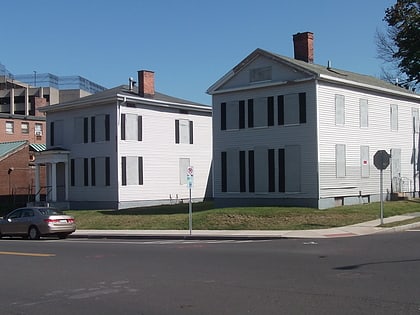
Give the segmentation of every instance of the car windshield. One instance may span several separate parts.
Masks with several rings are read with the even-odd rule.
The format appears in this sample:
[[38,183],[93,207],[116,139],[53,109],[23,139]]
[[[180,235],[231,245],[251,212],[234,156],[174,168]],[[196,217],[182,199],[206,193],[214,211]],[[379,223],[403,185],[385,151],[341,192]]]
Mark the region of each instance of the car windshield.
[[63,214],[62,212],[56,209],[52,208],[46,208],[44,209],[38,209],[41,214],[44,215],[59,215]]

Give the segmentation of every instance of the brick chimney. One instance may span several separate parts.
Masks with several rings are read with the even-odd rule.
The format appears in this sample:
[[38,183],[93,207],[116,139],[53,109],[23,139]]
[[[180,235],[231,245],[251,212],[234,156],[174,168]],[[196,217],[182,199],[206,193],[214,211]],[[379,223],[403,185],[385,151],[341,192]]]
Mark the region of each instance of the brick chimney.
[[303,33],[298,33],[293,35],[294,49],[294,58],[298,60],[304,61],[309,63],[313,63],[314,61],[314,55],[313,42],[314,38],[313,33],[309,32],[305,32]]
[[138,91],[140,96],[143,97],[153,97],[155,93],[154,82],[154,72],[152,71],[145,70],[141,70],[139,71],[138,72]]

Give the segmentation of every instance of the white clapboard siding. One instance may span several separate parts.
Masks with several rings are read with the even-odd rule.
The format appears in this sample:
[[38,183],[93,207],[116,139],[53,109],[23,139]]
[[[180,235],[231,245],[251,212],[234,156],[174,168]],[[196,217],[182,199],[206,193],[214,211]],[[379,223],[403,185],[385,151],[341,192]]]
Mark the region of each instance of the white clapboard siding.
[[[119,141],[118,148],[119,153],[117,167],[121,173],[121,156],[143,156],[143,185],[127,186],[121,186],[121,178],[117,178],[120,184],[119,193],[120,202],[167,200],[171,197],[186,200],[189,196],[189,191],[186,184],[180,184],[179,158],[190,158],[190,163],[194,168],[194,185],[192,191],[192,198],[203,199],[210,184],[209,179],[212,156],[211,129],[211,116],[207,114],[181,114],[173,111],[155,110],[140,108],[132,108],[122,107],[121,113],[130,113],[142,116],[143,132],[142,141],[133,141],[123,140]],[[175,143],[175,119],[184,119],[193,121],[193,144]]]
[[[373,156],[379,150],[385,150],[389,153],[392,148],[401,148],[401,177],[413,179],[412,150],[413,137],[412,118],[412,108],[419,108],[418,104],[402,99],[356,89],[324,83],[320,83],[318,89],[319,142],[319,150],[320,162],[319,166],[320,198],[339,196],[349,196],[379,194],[379,172],[373,164]],[[342,178],[337,178],[336,173],[335,148],[336,144],[344,144],[346,148],[346,176]],[[335,125],[335,94],[345,95],[345,125]],[[369,155],[370,177],[362,178],[361,173],[360,146],[369,146]],[[359,99],[368,99],[368,128],[360,128]],[[398,131],[392,131],[390,125],[390,104],[398,104]],[[389,168],[384,173],[384,184],[385,190],[391,191],[391,173]],[[418,133],[415,138],[417,146]]]

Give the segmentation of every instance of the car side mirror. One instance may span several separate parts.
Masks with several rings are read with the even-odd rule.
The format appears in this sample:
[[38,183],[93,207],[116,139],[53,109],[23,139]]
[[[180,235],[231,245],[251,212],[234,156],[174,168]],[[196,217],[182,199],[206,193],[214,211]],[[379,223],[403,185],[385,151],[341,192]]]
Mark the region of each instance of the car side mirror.
[[7,220],[8,222],[12,222],[12,221],[9,217]]

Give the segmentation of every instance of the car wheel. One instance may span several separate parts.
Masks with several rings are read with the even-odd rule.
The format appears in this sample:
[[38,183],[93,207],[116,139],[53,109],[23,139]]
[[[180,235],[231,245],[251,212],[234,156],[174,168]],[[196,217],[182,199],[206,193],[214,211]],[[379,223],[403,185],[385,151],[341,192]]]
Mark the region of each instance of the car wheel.
[[28,231],[28,239],[33,240],[38,240],[40,238],[40,234],[38,228],[35,226],[31,226]]
[[59,235],[58,233],[58,238],[61,239],[66,239],[67,238],[69,234],[67,233],[60,233]]

